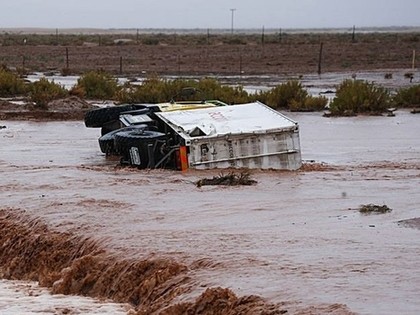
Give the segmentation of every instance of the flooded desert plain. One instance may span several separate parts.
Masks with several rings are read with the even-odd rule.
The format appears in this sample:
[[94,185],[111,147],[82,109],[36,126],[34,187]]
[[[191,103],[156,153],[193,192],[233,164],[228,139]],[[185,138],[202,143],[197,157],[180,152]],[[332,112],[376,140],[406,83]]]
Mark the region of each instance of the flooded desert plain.
[[[252,170],[251,175],[258,183],[252,186],[230,187],[213,186],[195,187],[196,180],[220,174],[221,170],[201,171],[140,170],[118,167],[118,160],[107,158],[99,152],[97,141],[99,130],[85,128],[82,121],[56,122],[0,121],[0,169],[1,273],[4,279],[0,281],[0,314],[154,314],[417,314],[420,310],[420,229],[420,117],[399,109],[394,117],[363,116],[346,118],[323,118],[320,113],[286,113],[299,123],[304,166],[297,172]],[[357,209],[364,204],[387,205],[393,211],[383,214],[362,215]],[[49,289],[38,287],[37,282]]]

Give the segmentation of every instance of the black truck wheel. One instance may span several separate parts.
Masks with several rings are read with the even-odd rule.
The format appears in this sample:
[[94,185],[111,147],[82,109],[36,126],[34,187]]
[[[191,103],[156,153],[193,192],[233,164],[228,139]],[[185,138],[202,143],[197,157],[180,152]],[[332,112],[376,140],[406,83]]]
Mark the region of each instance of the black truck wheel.
[[119,119],[119,115],[124,112],[132,111],[144,108],[144,106],[140,105],[122,105],[118,106],[100,108],[91,110],[86,113],[84,118],[85,126],[94,128],[101,127],[108,123]]
[[153,165],[160,155],[159,149],[157,145],[159,141],[163,141],[166,137],[166,135],[159,132],[147,130],[133,130],[129,131],[123,131],[115,134],[115,150],[122,156],[124,161],[133,166],[140,168],[144,168],[153,167]]
[[114,130],[103,135],[98,139],[99,145],[102,153],[104,153],[107,155],[117,155],[118,153],[116,149],[114,144],[115,140],[115,135],[120,132],[126,131],[137,130],[143,130],[149,126],[146,125],[136,125],[134,126],[126,127],[115,130]]

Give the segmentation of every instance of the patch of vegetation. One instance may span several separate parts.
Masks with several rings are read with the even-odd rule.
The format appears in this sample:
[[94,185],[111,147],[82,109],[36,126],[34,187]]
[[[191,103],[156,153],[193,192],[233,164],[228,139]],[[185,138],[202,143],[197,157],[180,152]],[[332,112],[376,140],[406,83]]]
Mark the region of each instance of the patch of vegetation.
[[[154,103],[165,102],[171,100],[187,100],[212,99],[221,100],[228,104],[237,104],[251,102],[258,100],[276,109],[278,108],[289,109],[295,111],[318,111],[324,109],[328,101],[325,97],[311,97],[298,81],[289,81],[276,87],[271,90],[254,94],[250,94],[245,91],[242,86],[232,86],[224,85],[212,78],[205,78],[198,80],[186,80],[182,79],[170,80],[162,79],[156,76],[148,77],[141,85],[134,85],[127,83],[117,91],[115,98],[119,103]],[[177,94],[183,89],[189,87],[194,89],[200,93],[188,97],[178,98]]]
[[187,80],[168,80],[162,79],[156,76],[151,76],[145,80],[139,85],[132,85],[131,83],[127,83],[116,93],[116,100],[122,103],[159,103],[168,101],[181,90],[191,84],[190,87],[195,81]]
[[250,178],[250,174],[247,172],[242,172],[238,174],[234,173],[235,172],[231,172],[225,175],[221,174],[212,178],[205,178],[197,181],[196,184],[197,187],[201,187],[205,185],[222,185],[226,186],[249,185],[253,185],[257,183],[258,182]]
[[[217,99],[230,104],[239,103],[244,103],[249,101],[253,98],[240,86],[236,87],[222,85],[217,80],[210,78],[204,78],[198,81],[194,80],[186,80],[182,79],[170,80],[161,79],[155,76],[147,78],[141,85],[133,85],[129,83],[125,84],[117,93],[115,98],[122,103],[154,103],[165,102],[173,99],[177,100]],[[198,94],[187,97],[183,96],[182,99],[178,95],[181,90],[188,87],[191,87],[198,91]]]
[[363,214],[381,214],[388,213],[392,211],[387,205],[381,205],[383,206],[372,204],[368,204],[364,205],[361,205],[359,208],[359,212]]
[[79,90],[78,94],[84,94],[85,97],[89,99],[99,99],[104,100],[109,99],[113,99],[118,89],[119,89],[117,81],[114,77],[107,73],[103,71],[90,71],[81,76],[78,80],[75,89]]
[[12,72],[8,70],[4,67],[0,67],[0,97],[7,97],[24,95],[27,91],[27,89],[24,80],[20,78],[17,74]]
[[302,101],[304,102],[298,102],[294,100],[293,99],[289,105],[289,107],[290,111],[303,112],[321,111],[321,110],[325,109],[326,105],[328,104],[328,100],[327,98],[322,96],[318,97],[308,96]]
[[404,74],[404,76],[406,79],[410,79],[410,81],[411,83],[414,77],[414,73],[410,72],[408,72]]
[[243,88],[242,86],[229,86],[220,84],[217,80],[209,78],[205,78],[198,81],[197,85],[197,89],[203,92],[204,96],[208,99],[216,99],[221,100],[229,104],[233,104],[244,103],[248,102],[253,101],[253,96],[248,94]]
[[400,89],[394,97],[394,102],[397,106],[402,107],[420,107],[420,85],[415,85],[408,88],[404,88]]
[[331,114],[337,116],[349,116],[361,113],[368,114],[380,114],[386,111],[391,103],[391,98],[389,93],[385,88],[376,86],[368,81],[354,80],[349,79],[342,82],[337,89],[336,96],[330,105]]
[[247,43],[247,41],[245,37],[241,36],[235,36],[231,37],[225,37],[223,41],[224,44],[235,45],[246,45]]
[[41,78],[40,80],[35,82],[31,84],[30,89],[30,99],[38,106],[42,108],[47,108],[48,103],[53,100],[65,97],[69,94],[66,89],[60,85],[49,81],[45,78]]
[[149,38],[145,38],[142,40],[142,44],[147,45],[158,45],[159,43],[159,39],[157,38],[151,37],[147,37]]
[[268,91],[259,93],[256,97],[264,103],[274,108],[281,108],[285,109],[289,108],[291,103],[294,102],[301,105],[308,96],[307,91],[303,89],[301,83],[296,80],[292,80],[285,83],[279,85]]

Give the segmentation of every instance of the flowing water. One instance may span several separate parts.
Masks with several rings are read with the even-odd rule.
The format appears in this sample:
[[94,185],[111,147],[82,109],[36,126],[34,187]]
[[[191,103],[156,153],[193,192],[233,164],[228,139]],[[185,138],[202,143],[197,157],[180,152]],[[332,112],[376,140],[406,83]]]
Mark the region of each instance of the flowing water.
[[[133,261],[147,261],[153,259],[168,259],[180,265],[176,273],[183,291],[171,303],[190,301],[210,287],[229,288],[239,296],[258,295],[294,314],[418,314],[420,310],[420,285],[419,264],[420,246],[418,225],[408,227],[401,221],[420,217],[420,117],[398,110],[395,117],[324,118],[315,113],[288,115],[300,124],[302,156],[307,163],[300,172],[271,171],[251,171],[258,185],[247,187],[194,186],[194,182],[201,178],[217,175],[220,171],[197,171],[141,170],[116,167],[118,161],[107,158],[99,152],[97,141],[100,130],[85,128],[82,122],[42,122],[0,121],[6,128],[0,130],[0,206],[6,213],[17,212],[42,221],[51,229],[101,241],[100,246],[121,259]],[[1,280],[0,314],[34,313],[57,314],[115,314],[126,311],[126,306],[82,298],[49,294],[32,283]],[[356,210],[361,204],[387,204],[394,211],[379,215],[362,215]]]

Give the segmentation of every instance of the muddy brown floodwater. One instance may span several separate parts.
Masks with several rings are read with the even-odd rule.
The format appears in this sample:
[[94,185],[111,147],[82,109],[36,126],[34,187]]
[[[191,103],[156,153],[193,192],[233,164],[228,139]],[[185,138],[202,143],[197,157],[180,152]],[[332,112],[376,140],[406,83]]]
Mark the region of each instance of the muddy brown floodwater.
[[[137,262],[154,261],[171,261],[173,265],[162,267],[163,276],[154,278],[157,283],[171,270],[176,270],[176,276],[162,293],[171,292],[170,306],[178,303],[178,310],[186,310],[184,304],[198,299],[205,305],[218,303],[206,289],[220,287],[232,290],[217,292],[236,305],[256,301],[254,295],[261,296],[275,315],[287,311],[291,314],[418,314],[420,310],[419,236],[420,198],[420,117],[401,110],[393,117],[322,118],[319,113],[292,114],[288,115],[300,123],[302,155],[306,163],[302,170],[294,172],[252,170],[252,177],[259,182],[254,186],[244,187],[195,186],[194,181],[217,174],[221,171],[188,171],[184,173],[166,170],[142,170],[115,167],[118,161],[106,158],[99,152],[97,141],[99,130],[85,128],[82,122],[46,122],[0,121],[6,128],[0,130],[0,193],[2,217],[14,221],[4,226],[30,233],[21,226],[15,216],[25,216],[27,221],[36,219],[47,226],[41,228],[39,223],[31,223],[39,238],[47,230],[96,240],[101,248],[121,260]],[[357,210],[360,204],[387,204],[394,211],[379,215],[361,215]],[[142,305],[120,297],[113,300]],[[162,304],[152,310],[159,312],[169,305]],[[248,299],[235,300],[231,293]],[[54,283],[55,290],[67,280]],[[14,268],[9,261],[8,272]]]

